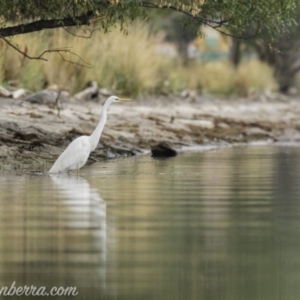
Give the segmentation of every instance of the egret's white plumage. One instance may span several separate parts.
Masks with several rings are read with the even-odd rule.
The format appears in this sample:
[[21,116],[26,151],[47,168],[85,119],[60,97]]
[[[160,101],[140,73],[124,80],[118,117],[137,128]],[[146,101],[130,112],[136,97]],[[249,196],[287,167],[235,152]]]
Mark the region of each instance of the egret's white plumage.
[[49,171],[49,173],[59,173],[67,171],[75,170],[79,170],[86,163],[91,152],[95,150],[97,146],[104,127],[107,119],[107,110],[110,105],[114,102],[125,101],[130,101],[129,99],[125,99],[119,98],[115,96],[110,96],[106,101],[102,109],[99,123],[93,133],[89,136],[81,136],[72,141],[69,145],[58,158],[53,165]]

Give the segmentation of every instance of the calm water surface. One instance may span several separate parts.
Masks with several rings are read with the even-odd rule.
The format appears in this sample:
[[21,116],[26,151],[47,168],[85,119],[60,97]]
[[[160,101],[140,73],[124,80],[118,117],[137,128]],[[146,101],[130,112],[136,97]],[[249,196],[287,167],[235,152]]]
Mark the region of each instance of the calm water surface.
[[214,150],[201,153],[186,153],[170,159],[156,160],[148,156],[110,161],[83,168],[79,176],[0,176],[0,287],[9,286],[16,280],[16,286],[30,285],[51,287],[56,286],[76,286],[79,294],[75,299],[85,300],[106,299],[162,299],[166,300],[187,299],[265,300],[288,299],[299,299],[300,295],[300,147],[286,147],[264,146]]

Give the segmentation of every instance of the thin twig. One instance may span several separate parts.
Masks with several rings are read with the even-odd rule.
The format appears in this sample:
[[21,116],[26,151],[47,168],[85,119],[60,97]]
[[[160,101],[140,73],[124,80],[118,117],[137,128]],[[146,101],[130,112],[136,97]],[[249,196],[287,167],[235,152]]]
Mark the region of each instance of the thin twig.
[[65,51],[69,53],[71,54],[69,55],[73,55],[77,57],[86,64],[83,64],[70,60],[67,59],[60,53],[64,51],[59,51],[61,52],[56,52],[59,54],[63,61],[82,67],[88,68],[92,68],[93,66],[86,62],[78,55],[70,51]]
[[219,29],[217,25],[217,27],[213,26],[212,26],[209,24],[205,24],[205,25],[210,27],[214,29],[220,33],[223,34],[223,35],[242,40],[248,40],[255,37],[256,36],[257,36],[259,29],[260,28],[257,28],[254,34],[249,36],[240,36],[225,32],[225,31]]
[[93,33],[97,30],[102,29],[99,27],[95,29],[95,24],[96,22],[104,19],[108,17],[106,16],[100,16],[90,19],[90,23],[93,23],[93,28],[94,29],[90,30],[90,35],[88,36],[80,35],[76,35],[78,34],[73,33],[66,28],[67,27],[62,27],[66,32],[76,37],[88,39],[92,37]]
[[90,39],[95,31],[100,29],[100,27],[96,28],[95,27],[95,23],[92,30],[88,30],[90,31],[90,35],[87,36],[81,35],[76,34],[68,30],[67,28],[63,27],[62,27],[65,31],[73,36],[80,38]]
[[63,29],[64,30],[69,34],[76,37],[81,38],[90,39],[92,37],[93,33],[93,31],[91,31],[89,36],[78,35],[73,33],[66,28],[64,27],[62,27]]
[[57,109],[57,115],[60,119],[60,109],[61,111],[59,104],[60,103],[59,98],[62,91],[63,90],[59,90],[55,101],[55,106]]
[[90,23],[93,22],[95,23],[96,22],[107,18],[107,16],[96,16],[98,17],[93,17],[90,19]]
[[[43,57],[46,53],[58,53],[64,61],[83,67],[89,68],[93,67],[89,63],[85,61],[78,55],[70,50],[71,47],[52,48],[44,51],[39,55],[37,56],[31,56],[27,54],[28,53],[21,50],[15,45],[5,38],[0,36],[0,39],[2,39],[10,46],[18,52],[27,58],[33,60],[40,60],[47,61],[49,60]],[[84,63],[79,63],[74,61],[65,59],[61,52],[68,53],[78,58],[80,58],[78,59]]]
[[[21,51],[18,47],[13,44],[5,38],[4,37],[0,37],[3,40],[11,47],[24,56],[29,59],[40,59],[46,61],[48,60],[44,58],[40,56],[41,57],[33,57],[29,56],[26,52]],[[44,54],[43,52],[42,54]]]

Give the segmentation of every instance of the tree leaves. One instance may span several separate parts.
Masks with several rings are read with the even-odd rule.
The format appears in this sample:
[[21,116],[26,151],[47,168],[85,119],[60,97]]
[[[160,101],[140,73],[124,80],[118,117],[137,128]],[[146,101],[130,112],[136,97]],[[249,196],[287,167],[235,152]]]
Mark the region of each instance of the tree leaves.
[[[110,27],[117,23],[121,24],[121,28],[126,29],[128,24],[133,20],[141,17],[146,19],[147,13],[147,9],[151,8],[175,11],[178,11],[189,16],[193,20],[219,30],[221,26],[227,26],[227,32],[234,32],[238,34],[243,34],[250,24],[256,24],[257,28],[257,34],[261,34],[263,30],[267,29],[273,38],[277,37],[291,25],[294,23],[294,12],[297,4],[297,0],[265,0],[261,1],[253,0],[153,0],[146,1],[140,0],[50,0],[46,1],[42,0],[2,0],[0,8],[0,17],[2,29],[11,21],[20,25],[24,25],[37,20],[55,20],[64,27],[64,19],[81,17],[92,11],[91,20],[101,18],[101,26],[104,31],[108,31]],[[12,32],[15,34],[22,32]]]

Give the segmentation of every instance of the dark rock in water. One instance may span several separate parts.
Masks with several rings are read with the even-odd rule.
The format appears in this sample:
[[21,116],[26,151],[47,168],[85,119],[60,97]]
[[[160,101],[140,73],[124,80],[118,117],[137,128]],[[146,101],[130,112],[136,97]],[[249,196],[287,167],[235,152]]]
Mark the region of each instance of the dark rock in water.
[[172,157],[177,155],[177,151],[168,143],[166,142],[162,142],[152,147],[151,148],[152,157]]

